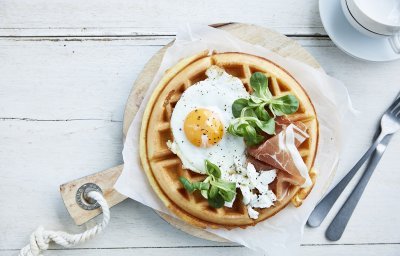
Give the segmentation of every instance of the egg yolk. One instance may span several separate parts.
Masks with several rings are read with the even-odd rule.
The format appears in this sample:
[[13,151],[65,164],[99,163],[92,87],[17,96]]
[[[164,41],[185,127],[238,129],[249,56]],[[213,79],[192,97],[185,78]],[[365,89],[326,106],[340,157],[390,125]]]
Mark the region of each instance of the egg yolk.
[[215,113],[209,110],[205,109],[195,109],[188,114],[184,122],[184,131],[186,136],[190,142],[194,145],[198,147],[210,147],[218,143],[222,139],[224,131],[224,127],[222,123],[218,117]]

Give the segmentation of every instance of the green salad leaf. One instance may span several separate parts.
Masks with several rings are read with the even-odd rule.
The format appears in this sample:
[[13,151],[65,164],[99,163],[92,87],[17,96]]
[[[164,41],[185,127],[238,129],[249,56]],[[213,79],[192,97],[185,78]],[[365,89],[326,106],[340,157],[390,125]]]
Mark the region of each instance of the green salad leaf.
[[221,179],[221,172],[220,168],[216,165],[205,159],[205,166],[206,172],[208,176],[204,181],[200,182],[191,182],[186,178],[182,176],[179,179],[183,186],[189,193],[193,193],[194,191],[199,190],[203,197],[207,198],[208,202],[210,206],[216,208],[220,208],[224,206],[225,202],[231,202],[235,198],[236,194],[236,183],[226,181]]
[[181,182],[186,190],[191,193],[194,191],[195,191],[193,184],[188,180],[184,177],[182,176],[180,177],[179,178],[180,182]]
[[220,180],[211,180],[210,183],[212,187],[215,187],[222,190],[231,192],[235,192],[236,190],[236,183],[229,182],[225,182],[225,181],[218,179]]
[[215,186],[210,186],[210,189],[208,191],[207,196],[208,194],[208,199],[213,199],[217,197],[219,190],[219,188]]
[[232,112],[235,119],[232,120],[228,128],[228,132],[236,136],[243,137],[247,145],[252,146],[259,144],[265,140],[263,133],[271,135],[275,135],[275,117],[295,113],[299,107],[299,103],[297,99],[294,95],[286,95],[279,97],[274,97],[268,87],[268,79],[262,72],[254,72],[250,79],[250,84],[253,90],[253,92],[249,99],[241,98],[234,101],[232,105]]
[[230,202],[235,198],[236,194],[236,192],[221,190],[220,189],[219,193],[224,200],[224,201],[229,202]]
[[272,110],[275,114],[275,115],[280,116],[287,114],[291,114],[297,111],[298,107],[299,107],[299,103],[296,97],[292,95],[286,95],[279,98],[273,100],[270,106],[271,106]]
[[181,182],[186,190],[191,193],[192,192],[196,190],[208,190],[210,186],[210,184],[209,183],[201,182],[196,182],[192,183],[184,177],[182,176],[180,177],[179,178],[180,182]]
[[248,99],[240,98],[242,99],[237,99],[232,106],[232,112],[234,117],[236,118],[240,117],[242,109],[246,107],[248,104]]
[[254,73],[253,73],[250,79],[250,84],[252,88],[254,91],[254,95],[258,97],[259,98],[272,98],[272,94],[270,92],[268,88],[268,80],[266,76],[262,73],[260,72],[256,72]]
[[224,206],[225,201],[223,197],[219,194],[218,194],[213,198],[208,197],[208,199],[207,199],[210,206],[214,208],[220,208]]
[[206,172],[209,176],[212,176],[216,178],[220,178],[221,176],[221,172],[218,166],[214,164],[207,160],[205,160]]

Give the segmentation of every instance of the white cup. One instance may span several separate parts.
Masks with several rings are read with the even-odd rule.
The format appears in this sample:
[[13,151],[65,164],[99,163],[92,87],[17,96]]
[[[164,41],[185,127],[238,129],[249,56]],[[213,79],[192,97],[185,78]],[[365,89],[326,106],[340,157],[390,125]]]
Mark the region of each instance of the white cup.
[[372,37],[387,37],[394,51],[398,54],[400,54],[400,0],[341,0],[341,6],[346,17],[352,26],[365,35]]

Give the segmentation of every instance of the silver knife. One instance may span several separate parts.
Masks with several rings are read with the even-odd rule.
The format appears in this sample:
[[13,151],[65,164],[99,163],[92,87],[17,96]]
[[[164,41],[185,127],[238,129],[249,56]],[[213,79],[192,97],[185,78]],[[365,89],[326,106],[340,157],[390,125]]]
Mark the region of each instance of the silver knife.
[[354,210],[358,203],[363,193],[363,192],[369,181],[371,176],[385,151],[390,140],[393,135],[388,135],[379,143],[366,168],[361,178],[358,183],[349,196],[346,201],[337,214],[331,223],[326,231],[325,235],[328,240],[332,241],[336,241],[340,239]]

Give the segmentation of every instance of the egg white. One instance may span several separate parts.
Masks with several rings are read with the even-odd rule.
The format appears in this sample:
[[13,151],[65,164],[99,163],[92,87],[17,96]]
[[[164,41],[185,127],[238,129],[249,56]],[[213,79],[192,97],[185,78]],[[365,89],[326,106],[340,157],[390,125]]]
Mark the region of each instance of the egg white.
[[[241,80],[228,74],[222,69],[216,66],[212,66],[207,70],[206,74],[208,78],[193,85],[184,92],[174,108],[171,119],[171,125],[174,141],[167,143],[169,148],[181,159],[184,168],[189,169],[195,172],[205,174],[205,159],[219,166],[221,171],[225,172],[233,167],[236,160],[244,159],[245,151],[245,145],[243,138],[234,136],[228,133],[227,129],[231,120],[234,119],[232,112],[232,105],[235,100],[239,98],[248,98],[249,95],[245,89]],[[208,109],[212,111],[218,116],[224,127],[224,133],[222,139],[216,144],[208,148],[197,147],[190,142],[187,138],[184,131],[184,122],[188,114],[192,111],[200,108]]]

